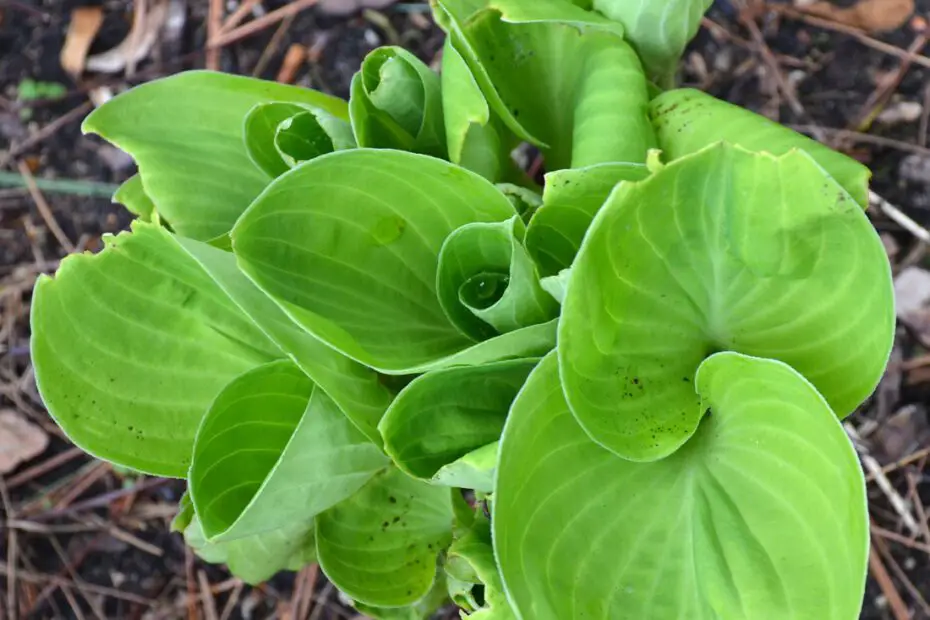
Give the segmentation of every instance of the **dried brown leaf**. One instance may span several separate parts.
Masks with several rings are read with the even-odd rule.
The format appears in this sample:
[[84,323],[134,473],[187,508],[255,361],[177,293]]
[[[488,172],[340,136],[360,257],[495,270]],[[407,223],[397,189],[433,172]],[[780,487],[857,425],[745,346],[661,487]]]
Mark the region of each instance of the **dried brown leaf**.
[[25,462],[41,454],[46,448],[48,444],[48,437],[44,430],[24,419],[22,415],[13,410],[0,410],[0,474],[9,473],[21,463]]
[[76,78],[84,71],[87,54],[103,22],[103,12],[100,6],[75,8],[72,12],[71,19],[60,55],[60,61],[63,68],[71,75]]
[[915,5],[914,0],[861,0],[850,7],[841,7],[825,0],[821,0],[802,7],[805,12],[846,25],[872,32],[884,32],[896,29],[905,24],[914,11]]

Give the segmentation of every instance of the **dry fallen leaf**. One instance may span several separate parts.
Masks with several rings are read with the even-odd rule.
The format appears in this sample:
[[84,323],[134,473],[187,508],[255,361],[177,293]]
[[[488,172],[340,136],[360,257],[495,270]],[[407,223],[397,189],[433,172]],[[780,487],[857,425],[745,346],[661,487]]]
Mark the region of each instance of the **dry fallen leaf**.
[[84,70],[86,56],[94,39],[102,24],[103,20],[102,7],[98,6],[77,8],[72,11],[71,19],[60,55],[61,66],[73,77],[77,78]]
[[86,68],[91,71],[107,73],[117,73],[126,68],[133,67],[150,53],[169,15],[169,4],[167,0],[156,0],[146,12],[135,15],[132,27],[126,38],[114,47],[104,52],[88,57],[86,61]]
[[48,444],[48,436],[41,428],[27,421],[17,412],[13,410],[0,410],[0,474],[5,474],[16,468],[19,464],[27,461],[41,454],[46,448]]
[[800,7],[807,13],[828,19],[843,24],[872,32],[883,32],[896,29],[904,25],[914,11],[915,5],[914,0],[861,0],[850,7],[841,7],[824,0],[809,4],[805,2]]
[[347,15],[363,9],[381,9],[393,4],[397,0],[321,0],[317,6],[318,11],[328,15]]

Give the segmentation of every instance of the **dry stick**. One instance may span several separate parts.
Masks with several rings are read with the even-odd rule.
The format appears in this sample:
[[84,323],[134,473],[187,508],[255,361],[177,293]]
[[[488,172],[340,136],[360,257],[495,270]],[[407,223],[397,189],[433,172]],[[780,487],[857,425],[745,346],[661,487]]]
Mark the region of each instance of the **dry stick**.
[[870,204],[874,204],[888,217],[910,233],[920,241],[924,243],[930,243],[930,232],[889,202],[874,192],[870,190],[869,195]]
[[930,545],[917,542],[910,538],[873,524],[870,527],[870,531],[873,536],[878,536],[882,538],[894,541],[907,547],[930,555]]
[[895,149],[924,156],[930,156],[930,148],[925,147],[882,136],[878,136],[845,129],[827,128],[813,125],[795,124],[786,125],[797,131],[813,135],[815,131],[819,130],[835,140],[847,140]]
[[261,0],[244,0],[239,6],[226,20],[222,25],[218,33],[219,34],[224,34],[230,31],[240,24],[243,19],[253,10],[255,6],[259,4]]
[[315,5],[318,0],[296,0],[282,7],[246,24],[221,34],[215,39],[207,42],[207,48],[222,47],[253,35],[291,15],[295,15],[301,11]]
[[[882,468],[881,472],[887,475],[913,462],[930,455],[930,448],[924,448],[913,453],[897,461]],[[866,482],[871,482],[875,479],[870,473],[866,478]]]
[[912,472],[907,472],[906,479],[908,483],[909,490],[915,510],[919,521],[920,531],[926,543],[930,544],[930,527],[928,527],[927,516],[917,488],[917,482]]
[[930,83],[924,89],[923,95],[922,110],[918,132],[918,145],[922,147],[926,147],[928,138],[928,126],[930,126]]
[[187,595],[187,610],[188,620],[198,620],[199,616],[197,609],[195,591],[195,584],[193,576],[193,556],[189,547],[185,546],[185,571]]
[[[207,24],[207,40],[210,41],[215,39],[218,35],[222,26],[223,0],[210,0]],[[217,47],[212,48],[208,48],[206,52],[205,63],[206,68],[217,72],[220,68],[220,59],[221,49]]]
[[926,32],[920,32],[907,50],[907,56],[902,60],[894,74],[888,79],[882,80],[863,105],[852,126],[861,131],[867,130],[871,125],[874,119],[887,102],[888,98],[892,95],[913,63],[913,58],[920,52],[930,39]]
[[873,540],[874,549],[877,549],[894,574],[902,583],[915,602],[920,606],[926,617],[930,618],[930,606],[920,592],[910,580],[905,572],[894,558],[887,546],[881,538]]
[[[770,6],[769,9],[780,13],[790,18],[805,22],[813,26],[846,34],[855,38],[862,44],[887,54],[903,59],[910,57],[906,50],[870,37],[863,31],[857,28],[829,20],[805,14],[786,6]],[[930,57],[919,55],[911,56],[911,61],[922,66],[930,68]]]
[[237,580],[237,582],[220,616],[220,620],[228,620],[237,604],[241,595],[244,585],[241,580]]
[[49,510],[30,516],[30,521],[44,521],[81,512],[88,509],[109,505],[114,500],[133,493],[137,493],[166,484],[171,480],[167,478],[151,478],[142,483],[135,485],[131,488],[121,489],[105,493],[90,499],[75,503],[67,508],[59,510]]
[[76,482],[53,506],[53,510],[63,510],[87,490],[95,483],[105,476],[111,471],[112,467],[109,463],[99,462],[90,469],[83,478]]
[[861,446],[861,440],[855,428],[850,423],[843,423],[844,428],[854,444],[865,469],[874,476],[876,482],[889,501],[891,505],[909,531],[914,535],[919,534],[919,528],[914,517],[910,512],[905,501],[895,489],[882,471],[879,463]]
[[272,56],[278,49],[285,35],[293,23],[295,16],[291,15],[283,19],[262,52],[251,74],[254,77],[259,77],[265,70]]
[[52,136],[63,127],[82,117],[90,111],[93,107],[92,103],[86,102],[71,110],[47,124],[19,144],[10,148],[6,153],[0,155],[0,168],[4,167],[20,155]]
[[314,564],[309,567],[309,571],[306,577],[306,593],[305,597],[300,603],[296,620],[302,620],[308,617],[313,599],[314,592],[319,573],[319,568],[318,564]]
[[[116,589],[89,583],[82,584],[88,592],[101,595],[107,596],[150,607],[157,602],[151,599],[125,592]],[[75,583],[69,579],[53,575],[41,575],[30,573],[23,571],[18,571],[18,579],[25,582],[40,584],[45,583],[50,583],[60,587],[76,587]],[[6,563],[0,562],[0,575],[9,575],[11,569]]]
[[[7,536],[7,563],[12,569],[6,574],[7,580],[7,597],[6,595],[8,617],[12,620],[18,617],[16,601],[17,557],[17,535],[15,529],[8,529]],[[11,503],[6,485],[0,476],[0,502],[7,518],[14,518],[15,514]]]
[[85,453],[79,448],[74,447],[67,450],[23,471],[12,477],[7,482],[8,488],[13,489],[24,484],[73,459]]
[[143,31],[145,28],[145,22],[148,17],[147,0],[134,0],[135,7],[132,26],[130,32],[130,39],[128,49],[126,52],[126,61],[125,72],[126,76],[130,78],[134,75],[136,67],[136,51],[139,46]]
[[197,576],[198,582],[200,589],[201,599],[205,617],[206,620],[218,620],[215,602],[210,590],[210,584],[204,571],[198,569]]
[[74,613],[77,620],[85,620],[85,617],[73,595],[70,590],[70,588],[66,586],[62,586],[60,589],[71,607],[71,611]]
[[[68,576],[74,581],[82,596],[89,605],[95,616],[102,620],[106,618],[104,613],[88,594],[83,587],[83,581],[75,572],[72,563],[69,559],[55,536],[51,534],[49,541],[62,563]],[[61,588],[63,592],[68,590],[65,588]]]
[[27,185],[27,188],[42,218],[56,239],[65,251],[69,254],[74,252],[75,246],[67,237],[55,218],[47,202],[36,184],[33,176],[25,162],[20,161],[18,165],[19,172],[23,177]]
[[895,586],[873,544],[869,555],[869,566],[874,578],[875,578],[887,600],[894,616],[895,620],[910,620],[910,613]]

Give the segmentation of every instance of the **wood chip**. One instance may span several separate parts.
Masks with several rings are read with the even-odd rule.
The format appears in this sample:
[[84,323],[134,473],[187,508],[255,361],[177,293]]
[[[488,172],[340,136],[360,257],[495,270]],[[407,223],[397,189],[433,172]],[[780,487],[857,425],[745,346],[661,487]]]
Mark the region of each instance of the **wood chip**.
[[915,6],[914,0],[861,0],[850,7],[842,7],[825,0],[799,6],[804,12],[831,20],[852,27],[871,32],[884,32],[894,30],[905,24],[913,13]]
[[25,420],[23,416],[14,410],[0,410],[0,474],[5,474],[11,472],[22,463],[26,462],[42,453],[48,447],[48,436],[41,428]]
[[77,78],[83,72],[88,52],[103,22],[103,16],[102,7],[98,6],[77,8],[72,11],[70,22],[60,56],[61,65],[72,77]]

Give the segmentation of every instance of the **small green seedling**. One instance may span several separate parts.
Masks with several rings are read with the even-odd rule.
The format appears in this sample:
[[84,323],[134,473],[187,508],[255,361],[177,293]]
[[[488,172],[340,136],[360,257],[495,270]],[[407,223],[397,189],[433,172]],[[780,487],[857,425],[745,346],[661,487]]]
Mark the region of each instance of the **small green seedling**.
[[20,116],[21,120],[26,121],[31,120],[33,113],[33,108],[27,104],[28,102],[44,99],[56,99],[62,97],[67,91],[64,85],[56,82],[37,81],[30,78],[27,78],[20,81],[17,87],[17,101],[22,104],[26,104],[20,108]]
[[[83,125],[134,156],[140,171],[115,196],[138,217],[131,230],[108,238],[103,252],[71,256],[35,287],[32,352],[39,389],[53,417],[75,443],[99,458],[146,473],[187,479],[189,486],[174,524],[197,553],[253,583],[314,561],[363,614],[378,618],[426,618],[449,598],[473,619],[854,620],[862,603],[869,541],[863,474],[840,421],[872,393],[886,365],[895,325],[890,273],[881,242],[864,213],[869,173],[863,166],[784,127],[696,91],[669,89],[677,61],[709,1],[432,0],[435,19],[448,34],[438,75],[402,48],[375,49],[354,79],[348,103],[310,90],[215,73],[189,72],[136,87],[93,112]],[[547,173],[541,187],[515,165],[510,153],[523,141],[541,150]]]

